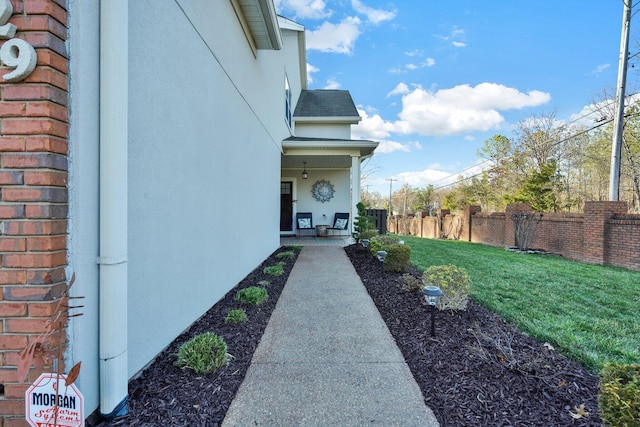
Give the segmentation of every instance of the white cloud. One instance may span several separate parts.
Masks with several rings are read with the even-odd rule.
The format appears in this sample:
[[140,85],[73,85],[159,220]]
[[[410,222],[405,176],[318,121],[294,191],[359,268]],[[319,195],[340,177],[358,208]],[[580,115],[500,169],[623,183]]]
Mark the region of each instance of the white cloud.
[[421,56],[423,55],[423,51],[416,49],[412,51],[409,51],[405,52],[405,55],[410,57]]
[[331,78],[327,80],[327,83],[323,89],[335,90],[340,88],[341,86],[341,84],[336,80],[332,78]]
[[[409,63],[404,66],[404,69],[396,67],[389,70],[388,72],[394,74],[403,74],[409,71],[413,71],[420,68],[426,68],[431,67],[435,65],[435,59],[428,57],[423,61],[419,63]],[[418,56],[413,54],[408,56]]]
[[435,37],[447,42],[451,43],[455,47],[459,48],[468,46],[465,40],[465,31],[454,26],[447,35],[436,34]]
[[401,82],[390,92],[387,94],[387,98],[388,97],[396,95],[409,93],[409,88],[406,84]]
[[312,73],[315,73],[320,71],[319,68],[316,67],[308,63],[306,64],[307,68],[307,83],[309,84],[313,83],[313,80]]
[[449,135],[494,129],[504,122],[504,118],[499,111],[529,107],[541,105],[548,102],[551,98],[550,94],[535,90],[524,93],[516,89],[493,83],[482,83],[472,87],[467,84],[456,86],[452,88],[435,91],[428,91],[418,86],[412,91],[405,94],[402,99],[403,108],[399,115],[400,121],[394,123],[395,130],[404,133],[417,133],[425,135]]
[[352,54],[356,40],[361,34],[359,27],[361,23],[360,19],[356,17],[348,17],[336,25],[326,21],[315,30],[307,30],[307,41],[306,45],[309,50],[318,50],[324,52]]
[[275,3],[276,9],[280,15],[284,11],[290,11],[293,15],[294,18],[299,18],[320,19],[330,17],[333,11],[326,9],[326,0],[276,0]]
[[368,21],[372,22],[374,24],[378,24],[382,22],[387,21],[394,19],[396,15],[396,11],[385,11],[380,9],[376,9],[366,6],[359,0],[352,0],[352,6],[355,11],[361,14],[366,16]]
[[378,146],[375,150],[375,154],[387,154],[392,153],[397,151],[410,152],[410,147],[397,141],[383,140],[380,141]]
[[362,119],[358,125],[352,127],[352,137],[357,139],[384,140],[390,136],[394,129],[393,124],[382,119],[382,117],[378,114],[369,115],[368,112],[358,107],[358,112]]
[[601,64],[597,66],[595,70],[592,71],[592,74],[599,74],[610,67],[610,64],[608,63],[604,64]]
[[449,182],[445,179],[450,176],[451,173],[431,168],[427,168],[421,171],[409,171],[400,173],[394,177],[399,182],[405,183],[415,188],[423,188],[434,182],[438,181],[438,184],[444,185],[455,181],[455,177],[451,177]]

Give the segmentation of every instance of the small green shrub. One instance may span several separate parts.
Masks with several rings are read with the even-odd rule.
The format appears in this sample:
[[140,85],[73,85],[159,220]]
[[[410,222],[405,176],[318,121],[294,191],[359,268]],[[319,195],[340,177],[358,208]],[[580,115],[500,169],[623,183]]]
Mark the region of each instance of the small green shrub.
[[227,353],[227,345],[223,338],[211,332],[207,332],[193,338],[180,346],[177,360],[174,364],[183,369],[188,368],[201,375],[213,372],[217,369],[227,364],[229,357]]
[[279,262],[279,263],[273,266],[265,267],[263,271],[266,274],[273,276],[280,276],[285,273],[284,272],[283,267],[284,263],[283,262]]
[[392,244],[384,247],[388,254],[385,261],[385,270],[392,272],[405,272],[408,270],[410,263],[411,248],[407,245],[401,244]]
[[378,235],[378,231],[376,230],[366,230],[368,231],[361,232],[359,238],[360,242],[361,241],[365,239],[371,240],[373,237]]
[[225,319],[225,322],[233,324],[242,323],[246,322],[248,319],[248,317],[244,309],[236,309],[229,311]]
[[285,251],[277,254],[276,257],[278,259],[294,259],[295,257],[296,256],[294,251]]
[[268,287],[270,285],[270,281],[266,280],[262,280],[258,282],[258,285],[264,288]]
[[430,285],[439,287],[443,293],[438,303],[437,307],[441,310],[466,310],[468,302],[468,298],[470,287],[470,278],[464,269],[451,265],[438,265],[427,268],[422,277],[422,281],[425,286]]
[[370,243],[369,247],[372,254],[376,255],[378,251],[384,250],[388,252],[388,246],[393,245],[399,243],[401,239],[399,237],[392,235],[375,235],[369,239]]
[[356,206],[357,210],[357,214],[354,219],[354,230],[360,233],[360,239],[367,239],[371,237],[364,237],[363,234],[375,228],[375,218],[367,215],[366,206],[362,202],[358,202]]
[[238,291],[235,298],[236,301],[253,305],[259,305],[263,303],[268,297],[266,288],[253,286]]
[[600,390],[598,398],[600,409],[600,414],[606,425],[613,427],[619,427],[636,426],[640,425],[640,365],[623,364],[613,363],[607,363],[600,372],[601,381],[599,386]]
[[424,286],[421,279],[414,276],[414,275],[408,273],[402,274],[402,279],[404,283],[402,286],[402,289],[408,292],[412,292],[421,290]]

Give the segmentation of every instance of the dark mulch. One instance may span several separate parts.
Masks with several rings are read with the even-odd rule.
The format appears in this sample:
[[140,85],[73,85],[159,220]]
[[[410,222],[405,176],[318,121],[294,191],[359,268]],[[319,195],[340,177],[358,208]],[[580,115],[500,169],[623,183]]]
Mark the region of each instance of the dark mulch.
[[[264,267],[274,265],[281,261],[275,254],[292,248],[280,248],[231,290],[188,329],[175,339],[152,363],[140,376],[129,383],[129,415],[109,422],[101,421],[88,422],[88,425],[104,427],[111,426],[214,426],[220,425],[248,369],[250,362],[278,300],[295,261],[290,259],[282,260],[286,262],[283,275],[276,277],[263,273]],[[174,365],[179,347],[194,336],[211,331],[223,337],[233,358],[227,366],[207,375],[195,375],[193,371],[180,369]],[[240,304],[234,300],[237,290],[257,285],[262,280],[268,280],[271,284],[267,287],[268,301],[258,306]],[[227,324],[224,320],[230,309],[244,308],[249,318],[249,322],[237,324]]]
[[[598,378],[580,365],[550,349],[542,343],[519,333],[501,318],[471,300],[466,311],[454,312],[436,310],[436,337],[431,337],[430,309],[419,291],[409,292],[402,289],[402,273],[382,273],[381,263],[372,255],[353,245],[345,249],[373,300],[389,328],[423,393],[427,404],[434,412],[442,426],[601,426],[597,408]],[[575,419],[571,414],[579,415],[581,404],[590,415]]]

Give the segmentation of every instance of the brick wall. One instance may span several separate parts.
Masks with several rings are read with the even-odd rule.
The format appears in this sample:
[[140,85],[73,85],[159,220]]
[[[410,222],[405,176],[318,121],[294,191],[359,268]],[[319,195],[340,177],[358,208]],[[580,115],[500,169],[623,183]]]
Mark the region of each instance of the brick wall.
[[[629,215],[625,202],[587,202],[583,214],[571,214],[544,213],[538,225],[531,247],[561,254],[566,258],[590,263],[617,266],[640,271],[640,215]],[[428,238],[439,238],[439,227],[444,233],[456,224],[462,225],[459,239],[493,246],[504,247],[515,245],[515,230],[511,214],[518,212],[531,212],[530,206],[525,204],[508,205],[505,213],[482,213],[477,206],[466,207],[462,216],[444,214],[440,220],[436,217],[412,218],[392,217],[390,232]],[[407,227],[401,226],[408,221],[414,222],[407,233]],[[448,239],[455,238],[455,234],[449,234]]]
[[[0,417],[0,427],[24,426],[24,393],[27,387],[41,373],[33,368],[25,383],[17,383],[16,367],[18,352],[26,347],[32,337],[42,332],[45,322],[53,316],[53,311],[66,287],[68,193],[67,195],[68,167],[67,53],[65,48],[67,17],[65,0],[12,0],[14,13],[9,22],[17,27],[16,37],[29,42],[37,51],[37,67],[24,81],[0,84],[0,334]],[[12,70],[1,66],[0,76]]]

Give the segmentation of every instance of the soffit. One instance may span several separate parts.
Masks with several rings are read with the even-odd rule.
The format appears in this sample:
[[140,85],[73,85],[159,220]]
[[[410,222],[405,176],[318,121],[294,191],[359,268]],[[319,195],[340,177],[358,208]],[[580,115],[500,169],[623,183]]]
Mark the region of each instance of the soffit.
[[347,140],[291,137],[282,142],[283,153],[281,164],[282,168],[302,168],[303,162],[307,161],[307,167],[311,169],[323,169],[350,168],[352,164],[352,157],[366,158],[371,156],[378,145],[378,142],[366,140]]
[[257,49],[278,50],[282,48],[282,38],[274,5],[272,0],[235,0],[240,7],[245,21],[248,26]]

